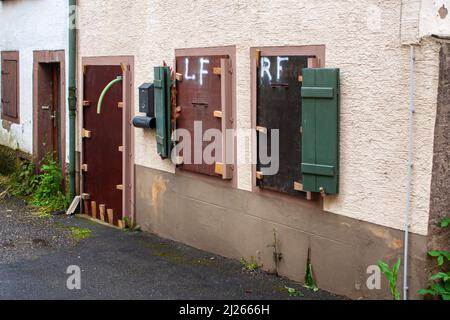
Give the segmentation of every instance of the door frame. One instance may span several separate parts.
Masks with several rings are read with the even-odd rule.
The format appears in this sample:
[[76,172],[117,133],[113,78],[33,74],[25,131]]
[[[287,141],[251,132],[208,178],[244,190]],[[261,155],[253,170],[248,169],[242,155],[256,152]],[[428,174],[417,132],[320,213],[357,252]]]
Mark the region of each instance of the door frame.
[[55,50],[51,51],[47,50],[33,51],[33,158],[37,161],[38,150],[39,146],[38,145],[38,94],[39,96],[38,80],[39,64],[44,63],[59,63],[60,69],[60,81],[59,86],[60,94],[59,111],[58,109],[59,117],[60,142],[59,140],[60,155],[59,153],[61,168],[63,175],[66,171],[66,85],[65,62],[65,50]]
[[[122,218],[126,216],[135,222],[134,171],[134,128],[132,125],[132,121],[135,112],[134,107],[134,56],[99,56],[95,57],[81,57],[81,76],[79,77],[78,102],[78,136],[83,127],[84,70],[86,66],[120,66],[122,69],[123,106],[122,129],[123,134],[122,173],[122,182],[124,187],[122,195]],[[84,157],[82,144],[82,140],[79,136],[78,141],[80,155],[79,168],[83,163]],[[79,172],[80,190],[82,195],[84,191],[84,181],[82,172]]]

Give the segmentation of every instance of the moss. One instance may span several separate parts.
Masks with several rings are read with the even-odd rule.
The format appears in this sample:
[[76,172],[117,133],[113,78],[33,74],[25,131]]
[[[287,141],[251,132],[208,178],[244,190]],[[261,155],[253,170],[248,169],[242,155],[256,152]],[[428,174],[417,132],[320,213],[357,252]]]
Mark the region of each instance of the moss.
[[92,230],[85,228],[69,227],[70,230],[73,237],[73,238],[78,239],[85,239],[91,237]]
[[285,293],[286,291],[286,287],[281,285],[276,285],[272,287],[273,291],[281,293]]
[[142,241],[143,246],[151,249],[153,254],[168,261],[175,263],[179,265],[190,266],[212,266],[215,262],[207,258],[197,258],[191,257],[185,254],[178,250],[171,249],[168,245],[159,243],[153,243]]
[[11,179],[9,175],[4,175],[0,174],[0,188],[4,189],[8,188],[9,184],[10,186],[11,180]]
[[0,146],[0,174],[6,176],[10,175],[11,174],[16,170],[17,166],[17,161],[18,157],[16,151],[4,146]]

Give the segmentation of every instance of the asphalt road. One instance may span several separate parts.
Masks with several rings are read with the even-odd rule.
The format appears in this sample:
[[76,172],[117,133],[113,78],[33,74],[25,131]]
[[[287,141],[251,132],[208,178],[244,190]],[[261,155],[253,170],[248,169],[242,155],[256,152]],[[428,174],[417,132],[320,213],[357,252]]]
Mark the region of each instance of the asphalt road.
[[[39,218],[32,210],[16,199],[2,199],[0,203],[0,299],[194,299],[340,299],[330,293],[322,291],[314,292],[303,288],[300,284],[262,272],[243,272],[240,262],[211,254],[143,232],[127,232],[107,227],[79,217],[62,216],[49,218]],[[81,271],[80,281],[81,289],[69,290],[66,285],[70,274],[66,274],[69,266],[78,266]],[[78,240],[72,233],[79,228],[90,229],[90,237]],[[298,289],[304,295],[300,297],[290,297],[285,286]]]

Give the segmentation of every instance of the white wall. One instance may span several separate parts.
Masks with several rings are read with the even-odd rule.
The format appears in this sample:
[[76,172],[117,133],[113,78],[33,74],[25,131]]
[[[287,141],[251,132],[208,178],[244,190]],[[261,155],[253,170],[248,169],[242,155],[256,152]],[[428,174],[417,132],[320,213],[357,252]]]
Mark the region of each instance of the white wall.
[[19,51],[20,57],[20,124],[12,124],[10,131],[6,130],[0,124],[0,144],[32,154],[33,111],[33,50],[65,50],[67,62],[68,40],[68,1],[62,0],[14,0],[0,3],[0,51]]
[[450,38],[450,0],[402,0],[402,7],[401,32],[401,40],[403,44],[419,44],[422,39],[433,35],[446,38]]
[[[424,1],[421,8],[420,17],[419,33],[420,37],[432,35],[437,35],[443,37],[450,37],[450,0],[427,0],[429,1]],[[440,9],[448,14],[440,16]]]
[[[342,80],[341,131],[341,174],[340,195],[325,198],[325,209],[334,213],[402,230],[405,204],[407,165],[408,82],[409,48],[401,45],[402,15],[400,1],[355,0],[323,1],[276,0],[272,1],[256,0],[249,1],[229,0],[165,1],[141,0],[133,1],[111,0],[82,0],[80,10],[80,57],[91,56],[135,55],[135,90],[141,83],[152,81],[154,66],[173,61],[175,48],[237,45],[237,128],[251,128],[250,81],[250,47],[257,46],[310,45],[326,44],[326,67],[340,67]],[[411,231],[423,235],[427,233],[438,75],[438,60],[439,44],[427,39],[416,50],[416,99],[413,190],[412,217]],[[150,131],[135,130],[136,164],[174,173],[174,166],[168,161],[162,161],[157,154],[154,133]],[[238,166],[238,189],[251,190],[251,165]],[[238,157],[246,153],[245,147],[238,147]],[[420,3],[419,6],[407,14],[419,15]]]

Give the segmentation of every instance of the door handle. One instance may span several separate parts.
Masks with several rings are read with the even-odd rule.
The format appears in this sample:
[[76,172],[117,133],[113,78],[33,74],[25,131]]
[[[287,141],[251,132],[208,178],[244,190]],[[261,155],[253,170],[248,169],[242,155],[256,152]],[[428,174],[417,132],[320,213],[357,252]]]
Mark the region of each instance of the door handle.
[[54,111],[52,115],[50,117],[52,120],[54,128],[58,127],[57,126],[57,121],[55,121],[56,117],[56,111]]
[[41,106],[41,109],[44,110],[49,110],[50,108],[50,106],[46,105]]
[[289,86],[289,84],[287,83],[272,83],[271,86],[273,88],[288,88]]
[[204,108],[208,107],[208,103],[202,102],[192,102],[192,105],[195,107],[206,107]]

